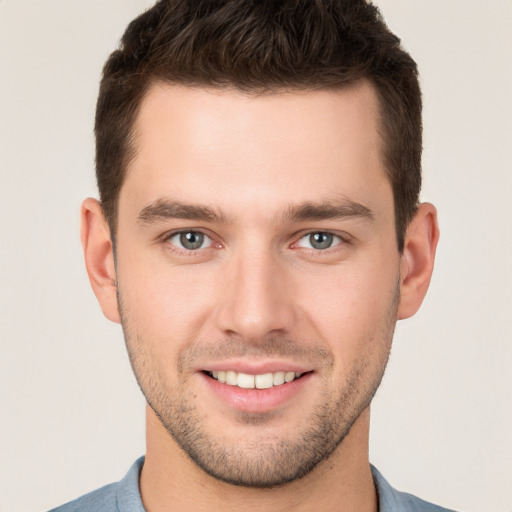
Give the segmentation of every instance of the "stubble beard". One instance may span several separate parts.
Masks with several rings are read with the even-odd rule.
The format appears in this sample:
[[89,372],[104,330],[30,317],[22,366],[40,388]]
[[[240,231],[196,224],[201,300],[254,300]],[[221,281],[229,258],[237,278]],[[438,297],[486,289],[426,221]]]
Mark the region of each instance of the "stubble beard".
[[[131,364],[140,388],[147,402],[172,438],[198,467],[214,478],[233,485],[254,488],[269,488],[281,486],[305,476],[323,461],[329,458],[342,443],[361,414],[370,404],[381,382],[387,363],[396,320],[399,293],[397,289],[386,323],[366,341],[366,347],[371,347],[357,361],[337,396],[325,384],[317,405],[308,418],[297,418],[297,429],[294,439],[249,437],[242,446],[234,446],[232,440],[225,436],[213,435],[207,430],[206,417],[193,392],[178,394],[166,384],[165,372],[158,369],[158,363],[147,348],[150,344],[130,328],[119,295],[118,299],[125,339]],[[207,350],[225,355],[234,355],[291,355],[304,350],[321,362],[323,368],[334,367],[334,359],[331,353],[313,346],[290,349],[297,346],[293,340],[277,338],[262,346],[242,345],[240,341],[232,340],[216,345],[222,347],[221,351],[198,343],[180,355],[178,367],[186,365],[196,352]],[[272,420],[272,413],[262,414],[244,414],[239,416],[239,422],[256,428]]]

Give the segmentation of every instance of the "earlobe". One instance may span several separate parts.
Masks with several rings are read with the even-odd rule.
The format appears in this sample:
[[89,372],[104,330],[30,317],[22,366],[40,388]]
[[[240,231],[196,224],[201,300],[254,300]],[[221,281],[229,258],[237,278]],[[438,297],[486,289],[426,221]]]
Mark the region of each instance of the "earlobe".
[[116,287],[116,275],[112,242],[108,225],[104,217],[102,209],[98,201],[89,197],[83,202],[81,210],[81,238],[87,271],[91,285],[105,316],[111,321],[120,323],[120,318],[117,300]]
[[418,211],[407,229],[403,253],[401,257],[400,280],[400,302],[398,310],[398,319],[405,319],[415,314],[419,308],[425,296],[428,289],[433,269],[437,244],[439,237],[439,229],[437,219],[437,211],[431,203],[423,203],[418,206]]

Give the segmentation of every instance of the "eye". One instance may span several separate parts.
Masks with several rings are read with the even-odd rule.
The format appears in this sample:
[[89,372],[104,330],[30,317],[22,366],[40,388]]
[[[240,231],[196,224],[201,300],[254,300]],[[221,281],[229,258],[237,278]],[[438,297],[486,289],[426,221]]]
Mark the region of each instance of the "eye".
[[183,231],[176,233],[172,234],[168,239],[171,244],[182,250],[189,251],[193,251],[209,247],[214,243],[208,236],[201,232],[197,231]]
[[337,245],[343,242],[341,237],[328,232],[313,232],[304,236],[298,241],[297,246],[300,247],[318,250],[325,250]]

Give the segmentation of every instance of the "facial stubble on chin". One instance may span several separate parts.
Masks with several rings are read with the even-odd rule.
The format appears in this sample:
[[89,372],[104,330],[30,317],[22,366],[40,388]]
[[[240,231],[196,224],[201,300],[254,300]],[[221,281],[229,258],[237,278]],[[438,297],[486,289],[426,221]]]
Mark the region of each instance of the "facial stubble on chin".
[[231,338],[214,345],[193,342],[180,353],[177,368],[178,375],[198,357],[210,356],[212,360],[224,357],[290,357],[315,362],[317,368],[325,369],[323,392],[309,418],[298,418],[295,438],[280,439],[267,427],[279,421],[276,413],[252,414],[239,412],[236,418],[240,424],[266,430],[265,437],[249,436],[243,445],[234,445],[233,440],[219,434],[214,435],[207,431],[208,419],[194,393],[190,391],[180,394],[166,386],[166,377],[151,353],[151,344],[131,329],[118,287],[118,301],[124,335],[131,364],[139,386],[147,402],[172,438],[194,463],[212,477],[233,485],[256,488],[269,488],[281,486],[303,477],[332,455],[348,434],[353,425],[372,400],[381,382],[387,363],[394,330],[399,299],[399,286],[397,288],[384,325],[366,341],[368,349],[356,362],[337,396],[326,385],[329,369],[334,367],[334,355],[323,348],[310,343],[306,345],[284,337],[269,339],[267,343],[255,345]]

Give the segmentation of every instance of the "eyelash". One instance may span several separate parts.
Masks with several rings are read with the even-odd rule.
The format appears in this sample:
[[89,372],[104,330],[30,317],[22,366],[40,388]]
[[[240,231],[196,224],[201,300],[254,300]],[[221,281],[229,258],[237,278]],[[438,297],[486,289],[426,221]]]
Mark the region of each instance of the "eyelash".
[[[297,246],[310,251],[315,254],[319,255],[323,253],[330,253],[335,250],[341,245],[347,244],[347,239],[339,234],[334,233],[330,231],[311,231],[302,235],[292,246]],[[331,237],[331,241],[332,245],[323,249],[313,247],[309,247],[301,246],[300,244],[303,240],[306,241],[309,239],[309,245],[311,245],[311,237],[314,235],[326,235]]]
[[[197,229],[189,229],[187,230],[181,230],[172,232],[165,235],[162,240],[171,246],[173,251],[177,252],[181,255],[189,256],[193,256],[198,254],[205,249],[209,248],[216,245],[219,249],[221,246],[221,244],[215,241],[212,236],[205,232],[201,230]],[[180,235],[188,234],[190,233],[199,234],[210,240],[210,244],[206,247],[201,247],[197,249],[188,249],[182,248],[171,242],[173,238]]]
[[[319,256],[341,250],[343,246],[351,243],[349,235],[335,233],[330,231],[314,230],[303,233],[291,244],[290,248],[301,248],[313,255]],[[190,256],[194,256],[211,247],[218,248],[223,247],[220,243],[215,241],[215,239],[207,233],[199,229],[184,230],[174,231],[165,235],[162,239],[164,242],[172,246],[172,251],[176,252],[181,255]],[[182,248],[170,241],[175,237],[192,233],[202,235],[210,240],[210,244],[206,247],[201,247],[197,249],[188,249]],[[313,247],[302,247],[298,244],[306,238],[316,234],[329,235],[336,239],[340,240],[333,245],[324,249],[316,249]]]

